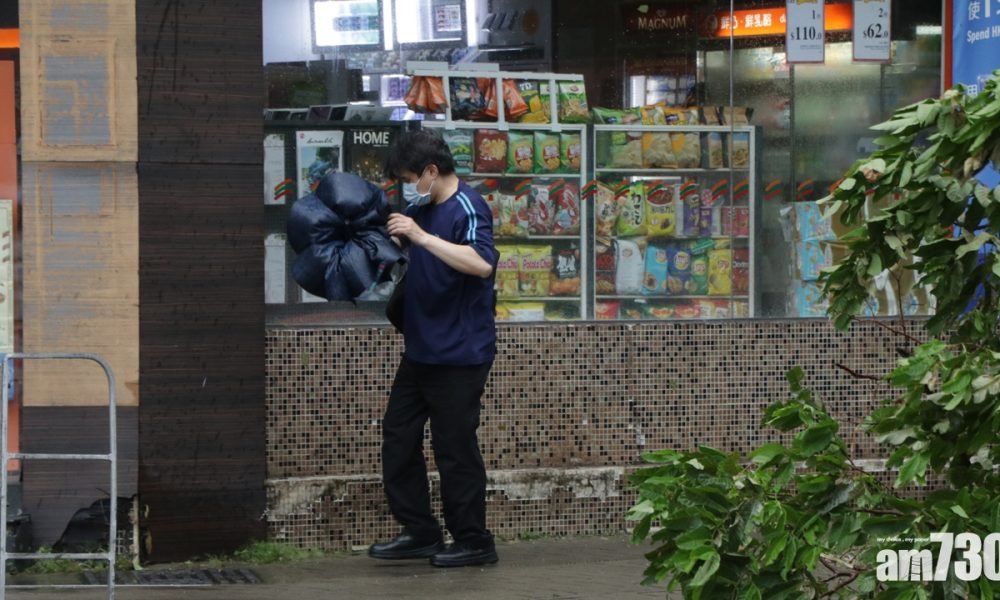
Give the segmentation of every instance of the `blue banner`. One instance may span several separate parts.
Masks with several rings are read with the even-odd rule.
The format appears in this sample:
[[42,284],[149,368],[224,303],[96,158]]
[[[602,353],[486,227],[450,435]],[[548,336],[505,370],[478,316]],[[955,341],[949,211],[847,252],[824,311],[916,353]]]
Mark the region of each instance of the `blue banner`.
[[[968,95],[977,95],[994,71],[1000,68],[1000,0],[952,0],[954,13],[952,68],[954,85],[960,83],[966,86]],[[977,178],[987,186],[994,187],[1000,182],[1000,175],[994,170],[988,168]]]

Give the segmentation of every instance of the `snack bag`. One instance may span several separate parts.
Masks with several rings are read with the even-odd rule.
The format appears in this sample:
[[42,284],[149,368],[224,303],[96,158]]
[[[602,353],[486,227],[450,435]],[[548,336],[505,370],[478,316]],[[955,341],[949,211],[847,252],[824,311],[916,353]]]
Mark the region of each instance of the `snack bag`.
[[479,173],[503,173],[507,162],[507,133],[489,129],[477,129],[474,135],[475,147],[475,157],[474,161],[475,171]]
[[661,305],[649,304],[646,308],[645,314],[647,318],[662,320],[669,319],[674,316],[674,307],[668,304]]
[[516,82],[517,89],[521,97],[529,109],[525,114],[520,117],[519,122],[526,123],[549,123],[548,111],[548,106],[543,104],[540,92],[540,82],[536,80],[521,80]]
[[519,266],[520,262],[519,249],[517,246],[504,245],[497,245],[496,249],[499,255],[499,260],[496,267],[495,286],[498,298],[510,298],[520,296],[519,289]]
[[526,114],[530,112],[530,108],[519,92],[517,84],[514,80],[503,79],[503,92],[505,108],[505,117],[510,122],[518,120]]
[[608,238],[613,235],[620,211],[620,200],[612,188],[605,184],[599,182],[596,186],[594,197],[594,203],[596,215],[596,235],[599,237]]
[[459,77],[450,78],[452,117],[457,120],[467,120],[471,119],[486,108],[486,100],[478,82],[475,78]]
[[527,237],[530,220],[528,210],[527,196],[499,193],[497,202],[500,208],[500,225],[496,234],[500,237]]
[[[705,166],[709,169],[720,169],[724,167],[724,152],[721,132],[710,132],[704,135],[706,136],[702,145],[706,153],[705,160]],[[720,114],[718,107],[704,107],[703,112],[703,119],[705,124],[710,125],[717,126],[722,124]]]
[[549,293],[553,296],[571,296],[578,295],[580,291],[581,274],[580,269],[580,254],[579,247],[574,243],[553,248],[553,267],[550,274]]
[[584,82],[558,82],[559,104],[559,121],[563,123],[588,123],[591,119]]
[[672,152],[677,164],[678,168],[688,169],[698,168],[701,163],[701,147],[698,133],[671,133],[670,136]]
[[550,84],[546,81],[539,81],[539,97],[546,123],[551,122],[552,118],[551,111],[551,101],[552,97],[551,93]]
[[534,136],[534,173],[555,173],[560,170],[561,162],[560,158],[561,150],[560,145],[561,135],[544,131],[535,131]]
[[709,295],[732,295],[732,249],[714,249],[708,252],[709,262]]
[[596,244],[595,251],[595,277],[596,291],[597,295],[612,295],[616,293],[616,255],[617,251],[614,242],[604,244],[600,243]]
[[691,258],[691,276],[687,286],[688,292],[692,295],[708,295],[708,276],[709,262],[707,253],[701,253],[699,254],[693,254]]
[[699,210],[699,217],[700,215],[698,233],[702,236],[711,236],[714,229],[714,225],[715,209],[710,206],[706,206],[703,204]]
[[520,246],[519,251],[519,288],[522,296],[549,296],[550,272],[552,268],[552,246]]
[[690,249],[685,245],[678,244],[676,245],[668,245],[667,250],[669,269],[666,284],[666,292],[671,295],[685,295],[690,294],[689,286],[691,278],[692,255]]
[[749,206],[738,206],[733,208],[733,235],[737,237],[745,237],[749,236]]
[[621,236],[636,236],[646,234],[644,213],[645,205],[645,184],[638,182],[633,184],[624,186],[616,192],[618,196],[623,197],[617,222],[617,233]]
[[649,169],[660,168],[678,168],[678,162],[673,150],[673,146],[670,133],[660,132],[650,132],[642,134],[641,145],[642,166]]
[[701,318],[701,308],[699,302],[682,302],[675,305],[674,314],[676,318],[688,320],[689,319],[697,319]]
[[749,163],[750,141],[748,132],[736,132],[732,134],[732,168],[739,169],[745,169],[749,167]]
[[615,292],[620,295],[628,295],[639,294],[642,289],[644,265],[641,249],[634,240],[617,240]]
[[534,165],[534,137],[532,133],[510,131],[508,136],[507,173],[531,173]]
[[641,168],[643,164],[643,138],[641,133],[633,132],[611,131],[613,132],[602,132],[598,139],[598,166],[614,168]]
[[473,132],[469,130],[455,129],[457,130],[445,130],[442,135],[451,153],[455,163],[455,172],[459,174],[468,174],[472,172],[473,166]]
[[491,186],[481,183],[473,186],[471,181],[470,186],[477,190],[484,199],[490,209],[492,218],[492,226],[496,236],[500,235],[499,231],[501,222],[501,209],[499,199],[499,194],[495,186]]
[[683,182],[680,190],[681,204],[683,212],[682,234],[687,237],[691,237],[700,235],[701,227],[701,195],[697,183],[693,180],[688,180]]
[[733,294],[749,294],[749,248],[737,248],[732,251],[732,290]]
[[662,107],[665,117],[666,125],[676,125],[680,126],[689,125],[697,125],[699,121],[698,113],[697,109],[682,108],[676,107]]
[[545,307],[543,303],[535,302],[519,302],[515,303],[507,303],[505,309],[507,316],[507,320],[511,322],[524,322],[543,321],[545,318]]
[[640,124],[644,121],[642,115],[638,109],[612,109],[596,107],[592,110],[593,119],[597,122],[604,124],[621,125]]
[[551,229],[551,223],[555,210],[550,192],[549,186],[545,184],[536,184],[531,186],[531,193],[528,199],[528,230],[530,234],[543,235],[550,233]]
[[646,106],[640,107],[641,121],[643,125],[667,125],[666,116],[663,107],[659,105],[648,105]]
[[572,173],[579,173],[581,169],[581,150],[582,142],[580,133],[567,133],[565,132],[560,134],[560,167],[563,172]]
[[620,302],[616,301],[600,301],[595,303],[595,320],[617,320],[619,317]]
[[576,184],[559,180],[550,188],[550,192],[554,213],[551,225],[551,233],[555,235],[574,235],[579,233],[581,216],[580,211],[579,188]]
[[647,246],[645,258],[645,272],[642,284],[642,294],[647,295],[662,295],[666,294],[666,290],[668,273],[668,252],[666,247],[653,245],[652,244]]
[[651,237],[660,236],[675,236],[677,219],[675,196],[677,190],[676,186],[662,182],[648,182],[646,190],[645,221],[647,234]]

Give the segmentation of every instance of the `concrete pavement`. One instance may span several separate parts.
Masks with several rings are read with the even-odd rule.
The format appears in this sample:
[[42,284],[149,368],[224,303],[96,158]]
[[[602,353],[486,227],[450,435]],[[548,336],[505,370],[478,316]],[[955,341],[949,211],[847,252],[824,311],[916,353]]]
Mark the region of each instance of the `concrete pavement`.
[[[173,588],[119,587],[115,597],[120,600],[304,600],[334,599],[355,600],[391,599],[492,600],[633,600],[665,597],[665,586],[645,587],[640,585],[646,562],[642,555],[649,547],[632,545],[624,535],[613,537],[584,537],[498,543],[500,562],[495,566],[440,569],[432,567],[425,561],[375,561],[362,554],[339,558],[332,558],[250,567],[262,580],[263,584]],[[106,598],[106,588],[33,590],[9,588],[6,597],[13,600],[96,600]]]

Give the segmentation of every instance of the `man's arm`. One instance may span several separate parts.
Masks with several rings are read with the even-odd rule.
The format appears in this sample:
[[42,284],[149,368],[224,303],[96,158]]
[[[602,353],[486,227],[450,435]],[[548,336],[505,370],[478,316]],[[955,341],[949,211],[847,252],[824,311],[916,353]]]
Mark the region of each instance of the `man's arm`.
[[493,266],[484,260],[472,246],[455,244],[429,234],[423,230],[409,217],[397,213],[390,215],[387,228],[390,235],[397,236],[405,236],[412,244],[423,247],[452,268],[461,273],[486,278],[492,274]]

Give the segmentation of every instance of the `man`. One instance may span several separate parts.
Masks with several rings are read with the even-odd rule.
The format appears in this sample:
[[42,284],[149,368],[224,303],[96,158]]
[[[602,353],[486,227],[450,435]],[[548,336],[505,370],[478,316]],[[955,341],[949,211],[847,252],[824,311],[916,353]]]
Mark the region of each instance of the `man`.
[[[456,176],[453,157],[441,137],[425,130],[404,133],[390,150],[385,170],[387,176],[401,180],[408,207],[405,213],[390,215],[387,228],[390,235],[409,247],[409,264],[406,277],[403,328],[405,350],[395,376],[383,422],[383,480],[390,510],[404,529],[393,541],[372,545],[368,555],[379,559],[429,558],[432,565],[444,567],[490,564],[498,560],[491,532],[486,528],[486,473],[477,438],[481,397],[495,356],[494,275],[498,254],[493,243],[491,210],[481,196]],[[445,524],[454,541],[445,549],[439,524],[432,514],[423,449],[423,429],[429,418],[431,425],[432,445],[440,476]]]

